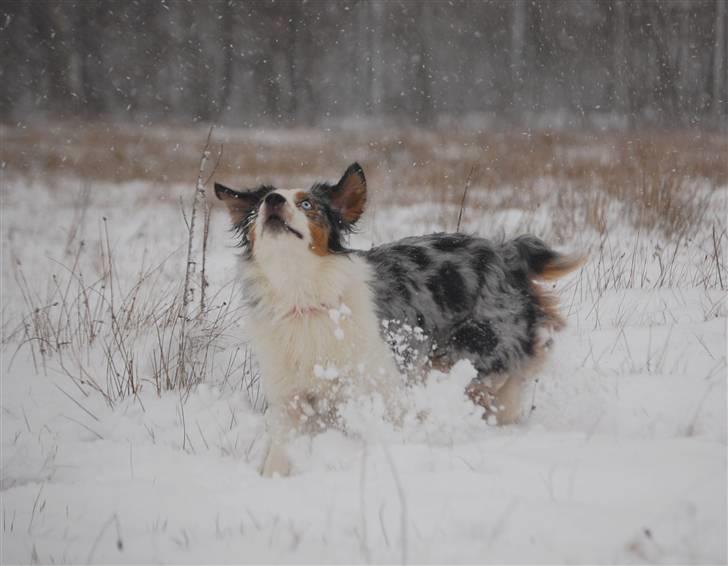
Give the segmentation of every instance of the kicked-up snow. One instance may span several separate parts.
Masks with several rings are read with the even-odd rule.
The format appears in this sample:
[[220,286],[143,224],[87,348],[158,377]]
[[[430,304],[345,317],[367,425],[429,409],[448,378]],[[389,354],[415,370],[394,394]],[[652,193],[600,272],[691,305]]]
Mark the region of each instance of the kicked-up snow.
[[[590,262],[556,286],[569,326],[555,337],[551,360],[527,394],[526,416],[521,424],[499,428],[484,422],[462,393],[474,370],[463,361],[448,374],[433,372],[425,386],[408,391],[408,412],[401,427],[385,426],[377,399],[344,408],[349,435],[333,429],[292,443],[293,476],[266,480],[259,475],[268,440],[252,362],[245,348],[245,322],[239,310],[234,246],[223,211],[213,211],[208,261],[211,305],[225,312],[225,325],[216,325],[203,380],[184,387],[166,387],[163,350],[171,336],[162,321],[166,301],[178,291],[184,270],[185,226],[174,195],[192,196],[193,187],[172,187],[158,200],[150,184],[94,185],[84,198],[77,181],[59,179],[53,187],[10,177],[3,182],[2,237],[2,563],[135,563],[348,562],[365,563],[724,563],[726,559],[726,304],[711,257],[711,230],[705,226],[681,242],[632,229],[616,215],[607,238],[589,232],[565,236],[562,248],[590,250]],[[420,203],[411,207],[378,208],[352,243],[361,247],[398,237],[441,229],[442,205]],[[473,197],[462,228],[489,237],[515,234],[524,226],[550,239],[548,206],[526,218],[524,211],[490,211]],[[50,344],[55,334],[36,330],[73,327],[86,301],[92,304],[85,338],[71,334],[68,344]],[[106,316],[113,293],[95,284],[112,266],[114,302],[129,323]],[[134,390],[120,390],[115,379],[128,374],[124,359],[133,368]],[[90,296],[74,294],[81,272]],[[336,367],[320,367],[323,378],[335,377]],[[715,195],[716,207],[725,206],[726,189]],[[143,275],[137,296],[130,292]]]

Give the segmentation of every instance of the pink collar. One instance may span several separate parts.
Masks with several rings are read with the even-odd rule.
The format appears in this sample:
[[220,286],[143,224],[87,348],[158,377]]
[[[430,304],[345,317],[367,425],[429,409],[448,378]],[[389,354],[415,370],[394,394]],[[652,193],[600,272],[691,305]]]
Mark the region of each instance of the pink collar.
[[314,315],[318,314],[327,313],[335,307],[322,303],[318,306],[311,306],[302,308],[297,306],[289,310],[284,317],[285,318],[294,317],[292,318]]

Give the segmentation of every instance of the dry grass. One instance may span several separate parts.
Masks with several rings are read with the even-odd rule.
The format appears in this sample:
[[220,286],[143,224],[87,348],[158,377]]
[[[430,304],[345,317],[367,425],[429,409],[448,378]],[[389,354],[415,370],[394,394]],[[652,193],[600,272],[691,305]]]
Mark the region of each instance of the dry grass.
[[[159,395],[164,390],[175,389],[186,395],[194,385],[205,381],[215,366],[215,357],[221,349],[218,343],[239,316],[233,298],[233,285],[225,285],[208,298],[205,266],[209,218],[208,206],[198,207],[199,201],[206,205],[203,177],[209,152],[205,151],[200,161],[193,207],[183,218],[187,225],[188,239],[184,285],[166,283],[160,277],[162,267],[170,257],[153,266],[146,266],[144,257],[132,285],[124,288],[110,240],[106,216],[96,250],[89,250],[76,229],[69,230],[65,248],[67,254],[72,249],[72,263],[68,265],[52,260],[61,270],[61,275],[52,274],[45,295],[38,293],[36,280],[31,284],[20,259],[14,257],[12,263],[16,283],[27,313],[13,329],[3,324],[2,343],[17,345],[9,366],[18,352],[25,348],[29,351],[36,373],[61,370],[84,397],[93,392],[100,393],[110,406],[127,397],[133,397],[140,401],[139,394],[145,382],[151,383]],[[224,364],[224,382],[234,374],[241,375],[253,401],[257,394],[250,353],[245,344],[239,344]],[[89,185],[84,185],[74,201],[73,223],[82,223],[89,204]],[[92,272],[84,272],[82,265],[93,265]],[[195,230],[195,219],[203,224]],[[100,380],[105,366],[105,383]],[[63,392],[82,407],[74,398]]]
[[[85,273],[78,262],[82,254],[95,252],[86,249],[83,242],[78,243],[73,264],[61,266],[62,274],[53,276],[45,294],[41,296],[29,283],[20,261],[15,263],[15,279],[24,299],[26,316],[13,328],[9,328],[3,337],[3,344],[15,344],[15,354],[24,349],[29,349],[37,374],[59,369],[69,377],[83,397],[94,391],[101,394],[110,406],[120,399],[137,395],[146,384],[159,392],[175,389],[187,392],[192,386],[205,380],[219,352],[218,340],[227,333],[240,314],[234,304],[232,286],[220,289],[212,296],[198,326],[188,328],[187,333],[196,359],[194,364],[178,358],[190,355],[179,347],[185,311],[181,284],[177,286],[165,284],[160,276],[161,264],[141,268],[135,283],[129,288],[123,288],[116,273],[112,250],[106,241],[98,251],[100,272]],[[223,361],[225,382],[233,376],[250,376],[252,371],[250,352],[244,344],[234,351],[225,353],[230,358]],[[102,365],[105,369],[103,377],[98,373]],[[14,354],[8,364],[13,365]]]
[[[469,173],[476,170],[471,189],[474,199],[492,210],[515,208],[530,211],[546,199],[554,199],[561,214],[553,220],[571,234],[587,225],[604,234],[609,228],[607,214],[610,202],[623,203],[634,226],[649,229],[656,228],[669,235],[689,233],[704,217],[711,188],[728,185],[728,138],[699,132],[580,133],[566,132],[484,132],[457,128],[422,131],[414,129],[302,130],[291,131],[229,130],[218,128],[212,142],[224,146],[215,177],[233,186],[250,187],[266,181],[286,186],[305,186],[316,180],[335,178],[352,160],[362,162],[377,200],[383,204],[408,204],[425,200],[458,205]],[[149,129],[105,124],[59,124],[48,127],[3,128],[0,155],[8,175],[48,178],[70,176],[86,180],[118,182],[142,180],[158,184],[193,183],[206,128]],[[543,195],[544,178],[556,188]]]

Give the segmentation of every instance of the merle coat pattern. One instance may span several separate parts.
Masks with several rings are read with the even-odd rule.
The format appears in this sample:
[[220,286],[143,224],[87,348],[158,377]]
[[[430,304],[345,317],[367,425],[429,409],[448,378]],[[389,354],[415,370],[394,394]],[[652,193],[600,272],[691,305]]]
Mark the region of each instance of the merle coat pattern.
[[497,245],[486,239],[464,234],[433,234],[406,238],[359,253],[371,264],[376,275],[372,283],[379,319],[389,322],[385,336],[393,346],[405,339],[408,345],[397,358],[403,370],[415,369],[428,359],[434,365],[447,368],[462,358],[469,359],[482,377],[516,369],[533,356],[543,345],[538,331],[547,326],[560,326],[560,321],[548,307],[542,304],[531,278],[536,277],[550,261],[559,257],[534,236],[524,236]]

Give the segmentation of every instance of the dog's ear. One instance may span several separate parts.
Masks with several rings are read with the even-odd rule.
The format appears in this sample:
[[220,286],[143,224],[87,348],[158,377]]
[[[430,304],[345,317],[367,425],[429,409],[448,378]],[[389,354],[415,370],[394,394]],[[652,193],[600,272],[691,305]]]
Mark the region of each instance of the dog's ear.
[[263,195],[262,190],[250,191],[236,191],[226,187],[220,183],[215,183],[214,187],[217,198],[223,201],[227,206],[232,218],[233,224],[236,224],[245,218],[253,208],[257,207]]
[[332,207],[337,210],[343,219],[350,224],[354,224],[359,218],[363,212],[365,207],[367,196],[366,180],[361,166],[357,163],[353,163],[347,169],[339,181],[328,193]]

